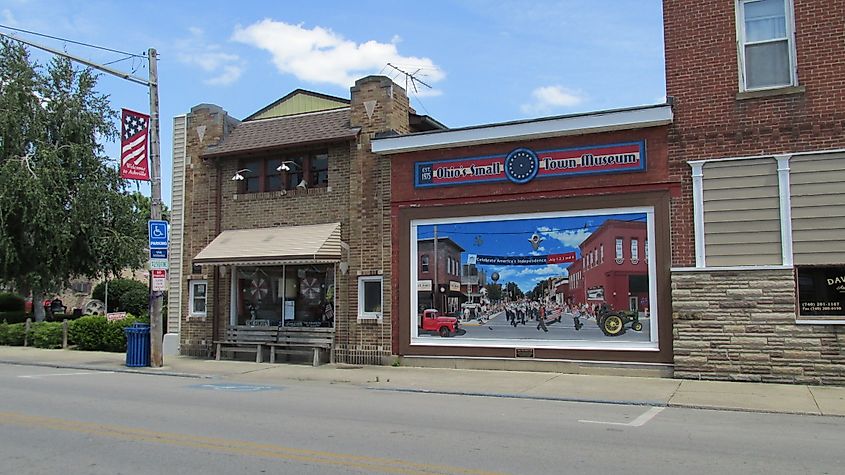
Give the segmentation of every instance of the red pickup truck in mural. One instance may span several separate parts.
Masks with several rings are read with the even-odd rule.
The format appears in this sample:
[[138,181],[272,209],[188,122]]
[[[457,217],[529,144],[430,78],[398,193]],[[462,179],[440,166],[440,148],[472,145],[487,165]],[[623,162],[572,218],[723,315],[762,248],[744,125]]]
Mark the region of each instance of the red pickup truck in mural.
[[420,317],[419,334],[423,334],[438,335],[442,337],[449,337],[465,333],[465,331],[459,327],[458,319],[454,317],[444,316],[440,315],[439,311],[435,309],[426,309]]

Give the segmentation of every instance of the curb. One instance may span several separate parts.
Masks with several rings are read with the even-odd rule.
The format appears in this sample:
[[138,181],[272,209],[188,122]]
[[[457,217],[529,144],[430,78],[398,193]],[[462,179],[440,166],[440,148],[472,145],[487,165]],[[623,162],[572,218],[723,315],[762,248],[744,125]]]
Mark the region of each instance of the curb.
[[520,394],[453,391],[448,391],[404,388],[382,388],[367,386],[366,389],[379,391],[426,394],[434,394],[479,397],[521,399],[566,402],[616,405],[662,407],[683,409],[738,412],[765,414],[777,414],[824,417],[836,417],[845,418],[845,415],[833,414],[825,414],[817,412],[746,408],[700,405],[682,404],[663,401],[635,400],[614,400],[587,398],[540,396]]
[[138,369],[122,367],[109,367],[85,365],[60,364],[56,363],[23,362],[19,361],[0,360],[0,364],[4,364],[22,366],[28,366],[56,368],[106,372],[168,376],[195,379],[212,379],[217,378],[217,376],[167,371],[162,371],[147,369]]
[[380,391],[410,393],[450,395],[478,397],[506,398],[536,400],[583,403],[606,404],[636,406],[669,407],[669,403],[662,401],[636,400],[613,400],[586,398],[564,397],[533,395],[502,393],[489,393],[475,392],[434,390],[405,388],[382,388],[366,386],[366,389]]

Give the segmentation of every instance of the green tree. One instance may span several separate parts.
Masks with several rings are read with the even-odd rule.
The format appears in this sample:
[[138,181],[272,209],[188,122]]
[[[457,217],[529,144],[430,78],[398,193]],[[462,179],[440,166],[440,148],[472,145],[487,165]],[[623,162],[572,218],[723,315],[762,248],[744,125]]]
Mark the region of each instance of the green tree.
[[[45,68],[31,60],[26,49],[11,40],[0,40],[0,280],[13,284],[22,294],[32,293],[36,302],[41,301],[45,293],[65,286],[71,278],[81,277],[94,278],[141,266],[146,241],[142,216],[133,205],[133,199],[115,167],[105,155],[101,140],[115,139],[117,114],[110,107],[107,96],[95,91],[97,76],[89,69],[75,69],[68,59],[55,58]],[[37,320],[43,319],[43,310],[40,305],[34,305]]]
[[492,302],[498,302],[503,300],[503,292],[501,284],[490,284],[486,286],[488,292],[487,297]]
[[515,282],[509,282],[505,284],[506,297],[507,296],[512,300],[516,300],[520,299],[524,297],[524,293]]

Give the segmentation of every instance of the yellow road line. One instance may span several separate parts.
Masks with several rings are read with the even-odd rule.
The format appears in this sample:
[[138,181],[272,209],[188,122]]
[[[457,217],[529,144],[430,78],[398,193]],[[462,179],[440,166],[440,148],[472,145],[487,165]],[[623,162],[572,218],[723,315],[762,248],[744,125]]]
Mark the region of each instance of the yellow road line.
[[125,440],[148,442],[174,446],[187,447],[248,456],[299,461],[299,462],[359,468],[369,471],[416,475],[437,474],[500,475],[501,473],[441,465],[417,463],[403,460],[345,454],[287,447],[227,439],[154,431],[131,427],[93,423],[7,412],[0,412],[0,424],[32,427],[81,433],[102,437]]

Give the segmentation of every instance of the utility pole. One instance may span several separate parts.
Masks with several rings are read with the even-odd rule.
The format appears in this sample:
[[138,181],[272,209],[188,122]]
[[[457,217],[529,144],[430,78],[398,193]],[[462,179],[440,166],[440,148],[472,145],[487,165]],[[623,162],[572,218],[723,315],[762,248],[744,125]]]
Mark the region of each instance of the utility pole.
[[[151,220],[160,220],[162,216],[160,149],[159,131],[160,127],[157,64],[157,51],[151,47],[148,51],[149,72],[150,122],[151,214]],[[150,315],[151,349],[151,367],[161,367],[163,363],[162,349],[163,341],[162,300],[162,292],[151,292]]]
[[[24,40],[15,36],[0,32],[0,36],[4,36],[13,40],[71,60],[128,81],[149,87],[150,103],[150,153],[151,199],[151,220],[161,219],[161,179],[160,156],[159,127],[159,110],[157,66],[157,55],[156,50],[152,48],[148,49],[149,76],[146,80],[130,74],[28,40]],[[151,367],[159,367],[163,366],[162,355],[163,332],[162,324],[162,296],[160,292],[151,292],[151,312],[150,316],[151,344]]]

